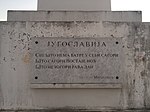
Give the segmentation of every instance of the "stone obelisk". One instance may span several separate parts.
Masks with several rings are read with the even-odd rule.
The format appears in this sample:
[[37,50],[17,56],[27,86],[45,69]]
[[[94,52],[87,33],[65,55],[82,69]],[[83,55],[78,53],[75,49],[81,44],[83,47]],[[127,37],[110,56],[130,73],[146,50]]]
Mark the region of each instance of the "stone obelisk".
[[66,11],[70,10],[73,11],[71,10],[78,11],[76,10],[81,11],[111,11],[111,0],[38,0],[38,10],[66,10]]

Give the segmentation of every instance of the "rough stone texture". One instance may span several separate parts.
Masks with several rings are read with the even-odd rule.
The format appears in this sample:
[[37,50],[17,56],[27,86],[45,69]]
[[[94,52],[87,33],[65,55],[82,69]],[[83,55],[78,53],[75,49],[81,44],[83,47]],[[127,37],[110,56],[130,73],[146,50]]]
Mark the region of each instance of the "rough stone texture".
[[[0,78],[0,105],[1,109],[50,109],[54,108],[73,109],[83,109],[87,110],[110,109],[143,109],[138,112],[146,112],[149,107],[150,109],[150,44],[150,26],[143,23],[130,23],[108,22],[0,22],[1,58],[0,71],[1,69]],[[31,58],[30,54],[31,50],[31,38],[35,37],[45,38],[48,37],[69,37],[71,38],[76,37],[81,38],[79,37],[106,38],[121,38],[124,46],[123,51],[125,54],[124,63],[123,61],[125,75],[123,77],[122,85],[122,89],[30,89],[30,78],[31,74],[30,70]]]
[[8,13],[7,20],[10,21],[106,21],[123,22],[142,22],[142,13],[139,11],[106,11],[8,11]]
[[110,11],[111,9],[111,0],[38,0],[38,10],[81,10],[79,11],[84,10],[84,11],[91,10],[89,11],[95,10],[93,11],[97,10],[101,10]]
[[68,110],[62,109],[45,109],[47,110],[43,109],[41,110],[1,110],[1,112],[150,112],[150,110],[143,110],[145,109],[141,110],[135,110],[137,109],[129,110],[123,110],[117,109],[119,110],[115,109],[117,110],[102,110],[104,109],[100,110],[78,110],[72,109],[74,110],[70,109],[66,109]]

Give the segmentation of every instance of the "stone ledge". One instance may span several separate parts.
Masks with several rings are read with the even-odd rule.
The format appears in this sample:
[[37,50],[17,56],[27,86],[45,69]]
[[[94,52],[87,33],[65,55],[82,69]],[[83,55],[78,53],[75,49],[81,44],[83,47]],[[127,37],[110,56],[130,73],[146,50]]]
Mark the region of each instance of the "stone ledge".
[[8,14],[7,20],[10,21],[105,21],[122,22],[142,22],[142,12],[140,11],[21,11],[9,10],[7,14]]
[[97,88],[104,89],[112,89],[110,88],[117,89],[121,89],[122,87],[122,85],[120,84],[31,84],[31,88],[36,88],[34,89],[38,88],[37,89],[43,88],[42,89],[54,88],[58,89],[56,88],[60,89],[58,88],[65,88],[68,89],[66,88],[70,89],[69,88],[73,89],[84,88],[93,89],[91,88],[95,88],[99,89]]

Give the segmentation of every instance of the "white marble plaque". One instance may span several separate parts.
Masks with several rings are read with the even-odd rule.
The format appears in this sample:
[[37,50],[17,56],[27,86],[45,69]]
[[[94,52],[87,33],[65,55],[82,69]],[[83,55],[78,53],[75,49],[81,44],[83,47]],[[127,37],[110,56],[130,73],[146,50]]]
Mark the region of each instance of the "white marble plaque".
[[31,51],[32,56],[31,69],[32,76],[31,77],[31,83],[34,84],[108,84],[115,83],[113,84],[121,83],[123,67],[122,68],[123,60],[123,47],[121,39],[109,38],[63,38],[37,37],[33,38],[32,39],[32,44],[31,42],[32,48],[32,53]]

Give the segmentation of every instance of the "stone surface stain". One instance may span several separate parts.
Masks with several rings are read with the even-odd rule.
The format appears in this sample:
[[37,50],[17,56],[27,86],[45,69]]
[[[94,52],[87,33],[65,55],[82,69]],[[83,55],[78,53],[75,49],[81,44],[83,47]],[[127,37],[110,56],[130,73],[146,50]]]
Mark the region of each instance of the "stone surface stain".
[[28,64],[30,61],[30,54],[28,53],[26,53],[23,58],[24,59],[22,59],[24,63]]

